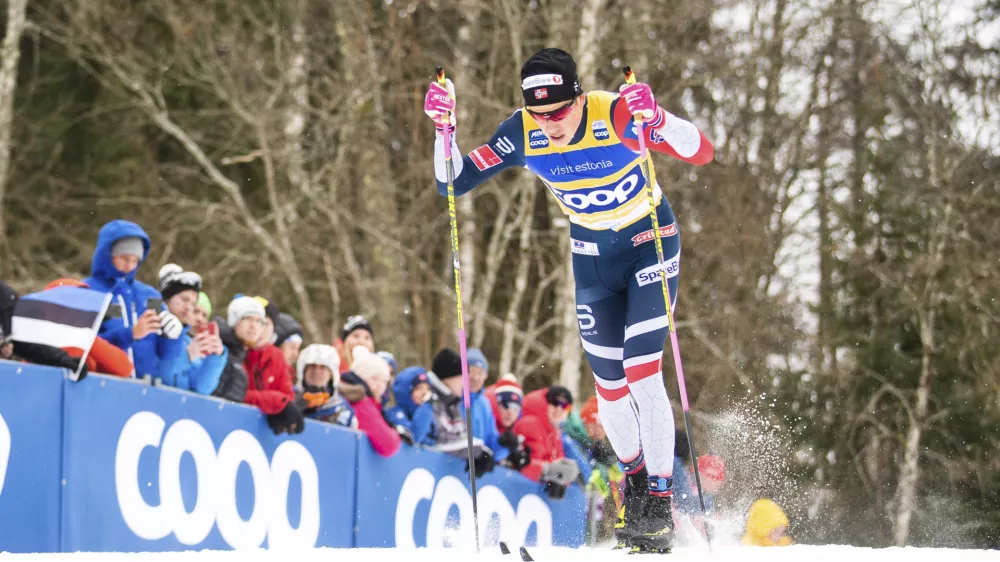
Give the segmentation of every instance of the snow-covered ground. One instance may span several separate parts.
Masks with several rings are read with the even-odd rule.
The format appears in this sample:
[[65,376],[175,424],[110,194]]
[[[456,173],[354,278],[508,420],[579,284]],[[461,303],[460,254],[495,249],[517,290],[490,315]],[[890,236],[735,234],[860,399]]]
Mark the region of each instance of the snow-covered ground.
[[[585,562],[602,562],[619,559],[635,562],[650,559],[689,562],[710,560],[748,562],[941,562],[960,561],[965,562],[1000,561],[1000,551],[988,551],[908,548],[870,549],[842,546],[794,546],[782,548],[717,547],[710,553],[704,548],[682,548],[667,556],[647,555],[631,556],[626,553],[599,549],[539,548],[531,549],[531,553],[537,562],[560,561]],[[474,561],[521,562],[516,552],[505,556],[493,551],[477,554],[465,550],[453,549],[312,549],[297,551],[282,550],[230,551],[226,552],[144,553],[0,554],[0,562],[121,562],[135,560],[146,562],[382,562],[394,561],[417,562],[463,562]]]

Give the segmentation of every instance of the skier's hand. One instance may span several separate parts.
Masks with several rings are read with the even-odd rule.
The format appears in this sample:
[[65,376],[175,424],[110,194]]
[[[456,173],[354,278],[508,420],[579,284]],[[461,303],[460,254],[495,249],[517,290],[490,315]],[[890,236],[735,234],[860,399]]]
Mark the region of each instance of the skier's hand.
[[450,125],[453,130],[457,122],[455,115],[456,100],[454,86],[450,79],[445,79],[445,87],[435,82],[430,84],[429,88],[425,97],[424,110],[427,115],[436,123],[438,132],[443,132],[444,125],[449,113],[451,114]]
[[665,117],[665,112],[658,106],[651,89],[648,84],[637,82],[630,85],[624,85],[620,90],[620,96],[625,102],[629,110],[632,115],[641,117],[644,122],[651,127],[656,128],[663,124]]

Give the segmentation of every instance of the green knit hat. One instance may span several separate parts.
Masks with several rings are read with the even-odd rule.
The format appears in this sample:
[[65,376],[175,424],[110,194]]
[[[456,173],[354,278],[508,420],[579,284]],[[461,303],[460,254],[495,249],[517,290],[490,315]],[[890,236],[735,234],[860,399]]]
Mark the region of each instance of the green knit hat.
[[212,311],[212,306],[208,295],[204,292],[199,292],[198,299],[195,306],[205,311],[207,317],[211,317]]

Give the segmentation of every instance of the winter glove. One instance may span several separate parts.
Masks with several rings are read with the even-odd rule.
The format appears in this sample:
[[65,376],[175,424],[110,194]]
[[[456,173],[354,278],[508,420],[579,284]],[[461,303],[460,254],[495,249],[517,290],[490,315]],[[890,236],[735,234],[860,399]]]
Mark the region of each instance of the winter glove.
[[515,450],[520,448],[520,439],[514,432],[508,429],[508,430],[498,436],[498,444],[505,448],[509,449],[513,453]]
[[531,451],[529,446],[522,449],[511,449],[506,461],[510,467],[520,472],[531,463],[530,455]]
[[276,414],[267,415],[267,422],[269,426],[277,436],[283,433],[298,434],[304,432],[305,420],[301,411],[294,401],[289,401],[286,405],[283,410]]
[[659,107],[648,84],[638,82],[633,84],[623,86],[620,90],[620,97],[624,99],[630,112],[635,116],[640,116],[648,126],[655,129],[662,125],[666,117],[665,111]]
[[563,484],[559,484],[554,482],[546,482],[545,485],[544,490],[550,499],[556,500],[560,500],[564,498],[567,490],[567,486]]
[[567,486],[573,482],[579,476],[579,467],[571,460],[567,458],[561,458],[545,465],[541,474],[540,481],[545,482],[553,482],[560,485]]
[[607,498],[610,493],[610,486],[604,475],[599,470],[592,471],[590,480],[587,484],[587,488],[597,493],[601,499]]
[[445,87],[435,82],[431,84],[426,94],[424,107],[425,113],[435,122],[438,133],[442,133],[444,129],[443,121],[449,112],[451,113],[450,126],[451,130],[454,130],[456,123],[455,111],[456,103],[454,86],[450,79],[445,81]]
[[402,442],[406,443],[407,445],[414,446],[415,440],[413,433],[409,429],[404,426],[396,423],[393,427],[400,436]]
[[[484,449],[480,449],[480,450],[473,459],[475,475],[477,479],[482,477],[485,474],[494,470],[496,462],[492,453]],[[467,461],[466,468],[466,472],[469,472],[469,465]]]
[[170,339],[176,339],[181,336],[183,329],[183,324],[178,318],[167,310],[164,310],[159,313],[160,323],[160,328],[159,333]]

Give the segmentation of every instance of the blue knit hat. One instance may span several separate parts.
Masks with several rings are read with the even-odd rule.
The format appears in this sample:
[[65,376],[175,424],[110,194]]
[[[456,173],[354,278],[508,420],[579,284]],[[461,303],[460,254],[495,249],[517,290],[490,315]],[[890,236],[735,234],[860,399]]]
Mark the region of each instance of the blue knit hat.
[[468,362],[468,367],[470,368],[477,366],[481,368],[488,373],[489,369],[489,365],[485,356],[481,350],[477,348],[473,348],[468,350],[467,358]]

